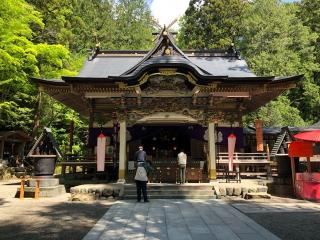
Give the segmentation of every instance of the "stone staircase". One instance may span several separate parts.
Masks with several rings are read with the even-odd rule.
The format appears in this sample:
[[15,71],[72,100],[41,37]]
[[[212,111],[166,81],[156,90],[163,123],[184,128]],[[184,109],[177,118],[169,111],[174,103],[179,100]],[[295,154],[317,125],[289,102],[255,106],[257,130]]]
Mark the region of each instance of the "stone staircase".
[[[176,184],[165,184],[150,183],[148,186],[148,197],[151,199],[209,199],[216,198],[215,194],[214,196],[213,186],[209,184],[182,184],[184,185]],[[136,199],[136,188],[135,184],[124,184],[124,190],[122,198],[125,199]]]
[[[217,182],[209,184],[210,183],[189,183],[181,185],[180,184],[158,183],[148,183],[148,197],[151,199],[218,199],[231,196],[242,197],[248,199],[261,197],[266,198],[270,198],[270,194],[267,194],[268,188],[264,182],[255,182],[251,181],[247,182],[243,181],[240,183],[229,183]],[[107,184],[85,184],[70,188],[71,200],[76,201],[88,201],[92,200],[112,198],[127,199],[136,199],[136,184],[112,183]]]

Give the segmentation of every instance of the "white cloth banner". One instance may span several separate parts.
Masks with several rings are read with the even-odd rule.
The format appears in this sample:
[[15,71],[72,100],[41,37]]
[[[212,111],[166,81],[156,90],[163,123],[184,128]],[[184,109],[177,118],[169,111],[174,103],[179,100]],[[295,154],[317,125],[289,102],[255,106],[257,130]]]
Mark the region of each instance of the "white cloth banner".
[[230,134],[228,137],[228,167],[229,171],[233,171],[233,158],[235,147],[236,140],[236,136],[234,134]]
[[97,141],[97,171],[104,171],[105,165],[105,154],[106,142],[106,138],[102,133],[98,136]]

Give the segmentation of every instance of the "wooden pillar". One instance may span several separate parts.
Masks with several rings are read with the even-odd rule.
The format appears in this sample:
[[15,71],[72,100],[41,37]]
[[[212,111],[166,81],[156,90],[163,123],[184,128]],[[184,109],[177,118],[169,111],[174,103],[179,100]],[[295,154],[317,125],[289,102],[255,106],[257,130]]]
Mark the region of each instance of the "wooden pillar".
[[210,167],[209,172],[209,180],[216,180],[217,176],[216,171],[216,151],[215,142],[216,142],[215,135],[215,126],[214,122],[209,122],[208,127],[208,146],[209,160],[208,158],[209,163],[208,163]]
[[120,137],[119,156],[119,169],[118,182],[125,182],[126,161],[126,122],[125,120],[121,120],[120,123],[120,132],[119,130]]
[[74,122],[75,121],[71,120],[70,125],[69,140],[69,152],[72,153],[73,140],[74,136]]
[[94,146],[89,147],[90,131],[93,129],[94,125],[95,117],[94,119],[95,107],[95,99],[90,99],[89,102],[90,106],[89,111],[89,120],[88,139],[87,139],[89,154],[95,155],[94,154]]

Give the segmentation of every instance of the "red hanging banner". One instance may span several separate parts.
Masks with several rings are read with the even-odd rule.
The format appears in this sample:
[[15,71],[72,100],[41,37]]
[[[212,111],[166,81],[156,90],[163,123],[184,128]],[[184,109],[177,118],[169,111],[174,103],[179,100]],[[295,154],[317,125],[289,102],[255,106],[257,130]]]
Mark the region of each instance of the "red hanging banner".
[[105,165],[105,153],[106,141],[106,137],[102,133],[98,136],[97,141],[97,171],[104,171]]
[[260,150],[260,152],[264,150],[263,143],[263,124],[262,120],[258,119],[256,120],[255,120],[256,136],[257,149],[258,153]]
[[235,147],[236,140],[236,136],[234,134],[230,134],[228,137],[228,167],[229,171],[233,171],[233,158]]

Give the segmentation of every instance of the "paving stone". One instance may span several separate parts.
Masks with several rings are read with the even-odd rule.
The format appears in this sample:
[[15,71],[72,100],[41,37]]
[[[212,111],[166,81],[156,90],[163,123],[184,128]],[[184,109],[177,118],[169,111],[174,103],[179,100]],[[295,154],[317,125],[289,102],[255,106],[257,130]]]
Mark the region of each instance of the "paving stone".
[[168,239],[169,238],[171,240],[192,240],[192,238],[188,231],[187,227],[179,227],[167,226]]
[[191,233],[191,236],[193,240],[214,240],[218,239],[212,234],[208,233],[197,233],[195,234]]
[[240,239],[228,226],[224,225],[212,225],[208,226],[210,227],[212,233],[216,238],[218,240],[227,240],[225,239],[232,240],[238,240]]
[[251,227],[244,223],[240,222],[240,219],[239,221],[232,223],[228,224],[228,225],[231,229],[231,230],[237,234],[248,233],[252,233],[252,234],[256,232],[251,228]]
[[240,233],[242,234],[237,234],[241,240],[264,240],[266,239],[261,236],[261,235],[253,233]]
[[192,235],[193,234],[210,234],[210,229],[205,226],[200,226],[194,225],[196,226],[189,226],[188,228]]

